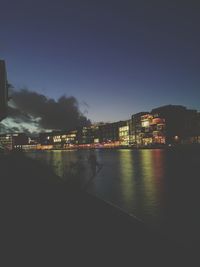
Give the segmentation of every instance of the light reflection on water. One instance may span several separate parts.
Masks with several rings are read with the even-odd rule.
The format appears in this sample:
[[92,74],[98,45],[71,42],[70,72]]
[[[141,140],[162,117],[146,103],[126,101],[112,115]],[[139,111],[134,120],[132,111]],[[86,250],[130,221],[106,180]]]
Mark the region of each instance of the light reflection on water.
[[[148,218],[150,220],[155,220],[160,212],[163,186],[162,182],[164,178],[164,155],[162,150],[132,150],[126,149],[120,150],[97,150],[96,153],[98,160],[103,164],[103,168],[101,171],[89,186],[88,190],[93,193],[105,199],[118,205],[125,210],[136,215],[142,219]],[[87,161],[89,151],[77,151],[73,150],[69,151],[54,151],[50,151],[33,153],[28,153],[32,157],[47,162],[58,176],[62,177],[71,171],[71,166],[75,166],[76,163],[83,165],[84,169],[81,174],[87,178],[90,176],[89,167]]]
[[[87,190],[91,193],[96,195],[118,206],[127,212],[132,214],[151,225],[161,227],[169,228],[170,233],[185,237],[191,235],[196,236],[200,223],[200,217],[196,211],[199,210],[200,197],[199,196],[199,178],[200,154],[195,155],[187,153],[185,154],[157,149],[153,150],[138,150],[121,149],[117,150],[96,150],[95,152],[100,163],[103,163],[103,168],[89,185]],[[65,173],[69,173],[70,167],[77,164],[82,166],[81,173],[81,178],[84,182],[88,180],[90,176],[90,172],[87,159],[89,151],[84,150],[78,151],[73,150],[71,151],[54,151],[31,153],[26,153],[34,158],[47,162],[54,170],[57,175],[63,177]]]
[[160,150],[135,150],[123,149],[125,150],[107,151],[100,152],[100,159],[105,166],[94,182],[94,183],[90,188],[90,192],[94,193],[107,200],[116,204],[128,212],[133,214],[143,220],[147,220],[151,223],[159,223],[159,214],[162,213],[162,205],[163,181],[165,176],[164,157],[164,151]]
[[134,209],[136,204],[136,201],[133,200],[136,199],[136,194],[135,190],[136,190],[135,171],[133,163],[134,160],[133,155],[130,150],[120,150],[119,153],[120,165],[120,170],[119,174],[121,191],[122,196],[126,205],[130,207],[130,202],[133,206]]

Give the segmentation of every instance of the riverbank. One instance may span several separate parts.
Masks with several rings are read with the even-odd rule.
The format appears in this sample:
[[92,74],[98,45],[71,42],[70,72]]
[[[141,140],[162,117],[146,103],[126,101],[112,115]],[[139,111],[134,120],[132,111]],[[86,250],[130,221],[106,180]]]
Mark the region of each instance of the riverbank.
[[48,151],[61,151],[82,150],[110,150],[127,149],[136,150],[151,149],[178,150],[186,150],[190,151],[194,150],[196,151],[200,151],[200,144],[173,144],[159,144],[155,145],[151,144],[147,145],[140,145],[136,146],[132,145],[126,145],[122,146],[121,144],[120,146],[105,144],[107,145],[98,144],[100,145],[94,144],[87,144],[83,145],[71,145],[68,147],[62,148],[64,147],[58,146],[54,147],[53,145],[44,145],[46,146],[36,145],[23,145],[19,148],[15,149],[17,150],[25,152],[29,152]]
[[88,264],[95,266],[102,265],[100,266],[110,265],[118,263],[122,266],[126,266],[130,263],[139,266],[145,266],[153,264],[157,266],[168,266],[173,265],[172,262],[177,266],[187,258],[191,261],[194,257],[189,257],[189,250],[181,247],[177,244],[175,244],[153,232],[140,222],[130,217],[118,209],[80,190],[76,187],[66,184],[58,177],[45,165],[39,162],[26,157],[21,153],[17,152],[6,156],[1,155],[0,160],[1,175],[0,184],[3,207],[3,211],[1,215],[1,228],[4,233],[2,240],[4,249],[7,256],[7,262],[11,257],[15,259],[15,264],[25,262],[27,267],[31,263],[40,261],[43,266],[51,262],[55,266],[59,266],[63,263],[68,263],[72,260],[75,265],[81,260],[83,265]]

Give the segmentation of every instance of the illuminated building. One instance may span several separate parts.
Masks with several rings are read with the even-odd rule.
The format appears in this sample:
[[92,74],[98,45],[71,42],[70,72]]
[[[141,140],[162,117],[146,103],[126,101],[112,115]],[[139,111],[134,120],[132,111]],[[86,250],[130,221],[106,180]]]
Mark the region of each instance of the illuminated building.
[[8,94],[7,77],[6,72],[6,68],[5,61],[1,60],[0,61],[0,121],[4,119],[5,118],[7,114],[7,110]]
[[66,148],[72,145],[74,145],[78,144],[77,135],[78,131],[76,130],[72,130],[74,131],[71,131],[61,135],[61,140],[62,148]]
[[142,143],[142,138],[141,134],[142,130],[141,121],[141,117],[146,114],[148,114],[148,112],[142,112],[132,115],[131,120],[130,128],[131,144],[132,145],[136,147],[141,145]]
[[198,116],[199,116],[197,111],[188,109],[187,108],[183,106],[173,105],[168,105],[166,106],[160,107],[152,110],[152,114],[156,114],[156,115],[165,119],[166,125],[166,143],[169,144],[189,144],[194,142],[198,142],[199,135],[198,120],[199,122]]
[[147,146],[152,144],[153,142],[153,137],[152,130],[151,125],[150,127],[153,118],[151,114],[146,114],[141,116],[141,130],[140,135],[141,145]]
[[28,136],[24,133],[14,133],[16,134],[12,134],[12,136],[14,148],[22,148],[23,145],[28,145],[29,141],[29,140]]
[[120,122],[108,123],[104,124],[99,126],[99,139],[100,143],[106,143],[115,142],[119,141],[119,128],[127,125],[127,121],[118,121]]
[[129,144],[130,139],[129,128],[128,121],[126,126],[119,127],[119,141],[121,146],[128,146]]
[[98,139],[98,126],[91,126],[87,127],[84,127],[79,129],[77,135],[78,144],[93,144],[94,142],[94,140]]
[[95,125],[91,125],[90,128],[90,143],[99,144],[100,140],[99,139],[99,125],[97,124],[93,124]]
[[72,130],[74,131],[57,131],[42,133],[40,133],[39,138],[39,142],[42,146],[46,145],[44,146],[52,145],[54,149],[60,149],[69,147],[71,145],[77,144],[77,130]]
[[13,142],[12,135],[10,134],[2,134],[4,135],[0,135],[0,143],[1,145],[4,149],[9,151],[13,149]]
[[169,105],[154,109],[150,112],[142,112],[132,115],[131,119],[129,120],[103,124],[103,123],[96,124],[70,131],[60,131],[44,132],[39,134],[39,137],[32,138],[28,137],[24,134],[5,134],[0,136],[0,142],[2,146],[9,150],[16,148],[21,148],[25,150],[40,150],[82,148],[105,148],[128,147],[163,147],[163,145],[188,144],[196,143],[200,144],[200,113],[195,110],[189,110],[182,106]]
[[141,144],[146,146],[151,145],[165,144],[166,141],[165,136],[165,119],[161,118],[160,119],[157,115],[147,114],[141,116],[141,134],[140,132],[141,140]]
[[23,145],[28,145],[29,139],[27,135],[23,133],[13,133],[9,134],[6,134],[0,135],[0,144],[7,150],[17,149],[21,149]]
[[78,143],[81,144],[89,144],[91,140],[90,139],[90,132],[91,132],[89,127],[84,127],[78,130]]

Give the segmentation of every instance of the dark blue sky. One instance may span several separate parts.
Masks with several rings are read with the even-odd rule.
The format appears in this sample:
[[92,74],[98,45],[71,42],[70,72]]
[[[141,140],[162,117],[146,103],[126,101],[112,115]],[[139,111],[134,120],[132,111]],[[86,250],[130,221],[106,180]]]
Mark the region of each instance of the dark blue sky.
[[63,94],[75,96],[81,104],[81,109],[85,110],[84,101],[88,104],[88,117],[95,121],[113,121],[129,118],[131,114],[144,110],[149,110],[155,107],[166,104],[181,104],[191,108],[200,109],[200,8],[196,6],[191,6],[176,5],[175,1],[171,4],[154,5],[136,4],[136,1],[107,1],[105,5],[98,1],[83,1],[79,2],[75,1],[36,1],[21,1],[1,0],[0,31],[0,58],[6,59],[9,82],[18,88],[25,87],[56,99]]

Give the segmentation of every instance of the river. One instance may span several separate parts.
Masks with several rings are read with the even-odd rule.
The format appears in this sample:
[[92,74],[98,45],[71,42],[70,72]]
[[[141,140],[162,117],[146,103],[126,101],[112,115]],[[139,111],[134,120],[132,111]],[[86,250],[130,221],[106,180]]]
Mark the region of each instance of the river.
[[[87,191],[117,206],[142,221],[146,224],[158,230],[172,238],[181,242],[194,243],[200,239],[200,195],[199,191],[200,167],[200,153],[192,151],[180,151],[156,149],[151,150],[111,149],[103,150],[95,150],[98,160],[103,167],[92,181],[87,185]],[[67,151],[52,151],[28,152],[27,155],[33,158],[41,160],[47,163],[52,167],[56,174],[62,177],[74,171],[74,178],[77,173],[81,174],[82,184],[86,183],[91,176],[90,170],[88,164],[88,159],[89,151],[85,150],[71,150]]]

